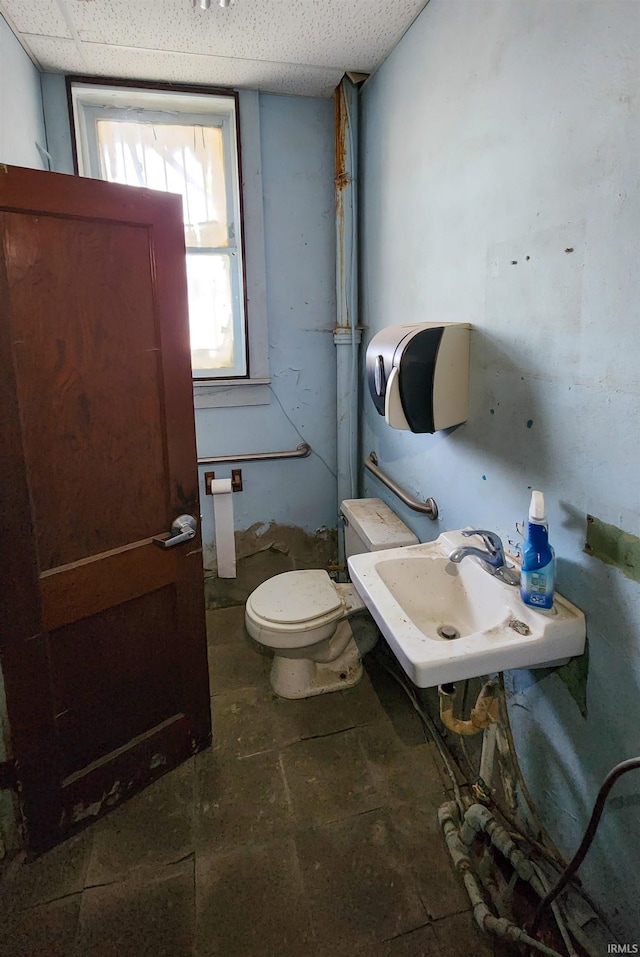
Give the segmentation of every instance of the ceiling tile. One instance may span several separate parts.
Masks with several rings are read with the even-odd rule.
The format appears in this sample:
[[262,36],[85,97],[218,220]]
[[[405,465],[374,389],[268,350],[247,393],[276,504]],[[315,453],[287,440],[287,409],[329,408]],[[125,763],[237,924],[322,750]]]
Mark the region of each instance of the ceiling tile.
[[53,37],[72,37],[56,0],[37,0],[37,2],[25,2],[25,0],[3,0],[0,4],[0,10],[6,13],[13,26],[21,33],[28,34],[35,34]]
[[81,54],[75,41],[69,39],[27,35],[23,35],[23,40],[32,53],[43,72],[59,72],[80,74],[88,72],[88,64]]
[[96,75],[175,82],[193,83],[224,87],[254,89],[277,93],[290,93],[315,97],[331,97],[343,74],[342,70],[319,68],[286,63],[275,63],[188,54],[145,52],[139,50],[85,43],[83,47],[90,65],[89,72]]
[[[223,9],[213,0],[208,12],[194,6],[191,0],[0,0],[0,5],[44,69],[51,72],[81,72],[173,82],[198,82],[312,96],[328,96],[345,70],[371,74],[380,66],[428,0],[236,0],[231,8]],[[73,45],[74,32],[81,42],[81,50]]]
[[68,7],[79,35],[83,40],[133,47],[282,62],[302,63],[368,72],[376,68],[403,34],[424,5],[425,0],[304,0],[237,0],[233,6],[222,10],[214,0],[207,12],[193,6],[192,0],[142,0],[136,4],[128,0],[68,0]]

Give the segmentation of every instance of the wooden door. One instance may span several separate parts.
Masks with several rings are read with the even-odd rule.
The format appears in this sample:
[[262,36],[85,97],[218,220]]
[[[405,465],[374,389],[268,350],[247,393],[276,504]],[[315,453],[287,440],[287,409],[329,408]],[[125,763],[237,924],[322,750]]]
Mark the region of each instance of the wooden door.
[[167,534],[178,515],[199,516],[196,457],[181,206],[177,196],[50,173],[0,166],[0,474],[0,643],[12,747],[28,846],[39,852],[207,745],[211,736],[200,535],[175,547],[162,548],[152,540]]

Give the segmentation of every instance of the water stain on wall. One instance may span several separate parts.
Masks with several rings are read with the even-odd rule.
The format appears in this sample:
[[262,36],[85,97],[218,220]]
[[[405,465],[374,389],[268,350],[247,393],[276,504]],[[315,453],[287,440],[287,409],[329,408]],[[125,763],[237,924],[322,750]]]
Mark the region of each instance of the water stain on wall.
[[205,570],[205,588],[207,607],[211,609],[243,604],[254,589],[265,580],[283,572],[311,568],[325,568],[335,563],[337,554],[337,533],[335,529],[321,528],[311,535],[298,527],[271,522],[266,526],[262,523],[256,523],[249,528],[235,533],[237,568],[237,577],[233,579],[219,579],[214,568]]

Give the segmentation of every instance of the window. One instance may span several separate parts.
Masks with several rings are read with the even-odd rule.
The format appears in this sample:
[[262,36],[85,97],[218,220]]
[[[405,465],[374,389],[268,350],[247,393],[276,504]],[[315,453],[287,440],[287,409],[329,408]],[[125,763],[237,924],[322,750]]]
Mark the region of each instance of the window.
[[236,96],[231,93],[182,92],[72,81],[70,85],[79,174],[113,182],[179,193],[183,201],[193,378],[202,383],[248,376],[248,348],[245,311],[245,284],[240,200]]

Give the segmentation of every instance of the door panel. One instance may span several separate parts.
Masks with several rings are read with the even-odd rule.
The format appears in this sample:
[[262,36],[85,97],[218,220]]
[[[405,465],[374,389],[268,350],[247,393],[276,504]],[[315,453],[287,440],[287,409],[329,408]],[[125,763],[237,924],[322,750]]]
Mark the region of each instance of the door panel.
[[[63,772],[65,776],[76,772],[109,752],[114,751],[163,722],[167,716],[181,713],[181,694],[174,676],[179,668],[179,647],[173,638],[178,632],[175,587],[172,585],[50,632],[50,645],[57,727],[64,761]],[[84,661],[81,670],[75,666],[78,660]],[[104,715],[110,715],[108,723],[101,720]]]
[[153,542],[183,512],[199,516],[182,219],[179,197],[53,174],[0,166],[0,429],[5,440],[0,471],[3,518],[0,527],[0,572],[6,593],[0,609],[0,641],[12,743],[28,840],[33,849],[41,850],[209,743],[210,721],[200,536],[166,551]]
[[[162,395],[161,369],[158,362],[159,336],[155,326],[148,229],[134,226],[13,213],[4,217],[8,269],[11,285],[17,383],[23,426],[40,570],[44,571],[159,533],[158,519],[167,509],[164,437],[156,425],[161,419]],[[68,496],[59,494],[58,479],[74,489],[76,509],[69,509]],[[144,458],[145,470],[131,469],[130,462]],[[38,381],[46,381],[48,389],[33,388]],[[112,494],[119,482],[121,495]]]
[[142,541],[74,563],[43,572],[39,577],[43,625],[48,630],[58,628],[160,588],[176,580],[177,568],[177,552],[173,549],[161,550],[147,539]]

